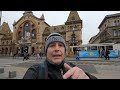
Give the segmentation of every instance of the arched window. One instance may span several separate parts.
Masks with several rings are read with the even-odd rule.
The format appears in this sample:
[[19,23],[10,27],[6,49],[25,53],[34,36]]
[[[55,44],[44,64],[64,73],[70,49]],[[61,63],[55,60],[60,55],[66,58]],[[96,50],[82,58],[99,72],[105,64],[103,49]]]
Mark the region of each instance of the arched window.
[[18,40],[21,40],[22,36],[22,32],[20,31],[18,34]]
[[24,35],[25,39],[29,39],[30,37],[30,23],[28,22],[24,24],[26,25],[24,26],[25,32],[24,31],[25,35],[24,33],[25,37]]
[[36,30],[34,30],[36,29],[32,30],[32,39],[36,39]]
[[26,32],[30,32],[30,25],[31,24],[27,23],[25,25],[25,30]]

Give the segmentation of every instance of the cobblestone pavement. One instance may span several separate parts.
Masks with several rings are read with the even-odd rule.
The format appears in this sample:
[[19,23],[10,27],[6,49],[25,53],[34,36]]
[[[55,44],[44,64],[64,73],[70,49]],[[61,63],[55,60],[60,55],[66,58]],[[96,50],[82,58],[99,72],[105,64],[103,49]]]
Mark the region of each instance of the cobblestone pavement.
[[[118,59],[111,59],[110,61],[106,61],[101,59],[96,60],[88,59],[77,61],[72,58],[67,58],[66,60],[70,62],[72,62],[77,65],[81,68],[85,70],[91,74],[95,76],[99,79],[120,79],[120,60]],[[0,58],[0,67],[3,67],[4,69],[4,73],[0,74],[0,79],[22,79],[27,69],[32,65],[36,63],[42,63],[40,62],[44,61],[45,58],[42,59],[44,60],[36,60],[36,58],[35,57],[31,57],[30,60],[22,61],[22,58],[18,58],[14,59],[10,57],[4,57]],[[8,78],[9,71],[16,71],[16,74],[17,76],[13,78]]]

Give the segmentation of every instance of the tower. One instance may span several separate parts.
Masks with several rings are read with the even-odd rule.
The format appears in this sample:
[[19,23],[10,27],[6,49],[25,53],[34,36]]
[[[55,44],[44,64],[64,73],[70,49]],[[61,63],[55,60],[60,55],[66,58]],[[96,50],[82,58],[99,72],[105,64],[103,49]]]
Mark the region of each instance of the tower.
[[66,40],[68,51],[70,50],[69,47],[70,46],[78,46],[82,44],[82,20],[81,20],[79,15],[77,11],[70,11],[69,15],[66,22],[65,21],[66,29]]

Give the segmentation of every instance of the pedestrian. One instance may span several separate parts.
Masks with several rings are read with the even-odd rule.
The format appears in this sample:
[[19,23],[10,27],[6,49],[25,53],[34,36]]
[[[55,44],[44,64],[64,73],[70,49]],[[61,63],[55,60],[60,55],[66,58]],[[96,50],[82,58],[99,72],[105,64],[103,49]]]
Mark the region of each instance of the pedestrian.
[[40,60],[40,56],[38,52],[37,54],[37,56],[36,60]]
[[118,53],[118,51],[119,50],[115,49],[116,58],[120,57],[119,56]]
[[109,60],[109,56],[110,52],[108,49],[106,49],[105,54],[105,59],[108,60]]
[[40,59],[42,59],[42,53],[41,52],[39,53]]
[[105,57],[105,50],[103,48],[101,53],[101,55],[102,53],[101,58]]
[[27,59],[28,52],[27,54],[27,49],[24,49],[23,55],[24,53],[23,60],[23,62],[25,58],[27,61],[28,57]]
[[96,77],[84,71],[80,68],[72,63],[66,62],[65,59],[66,49],[66,45],[65,40],[64,40],[62,35],[58,33],[52,33],[47,37],[45,47],[46,56],[46,60],[42,63],[40,64],[36,64],[32,66],[29,68],[28,69],[25,74],[23,78],[24,79],[97,79]]

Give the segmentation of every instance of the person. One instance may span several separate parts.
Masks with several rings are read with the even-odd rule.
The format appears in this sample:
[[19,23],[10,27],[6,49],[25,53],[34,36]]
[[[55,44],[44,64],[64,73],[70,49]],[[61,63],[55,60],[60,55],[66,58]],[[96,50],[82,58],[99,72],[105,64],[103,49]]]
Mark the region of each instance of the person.
[[27,49],[25,47],[23,54],[24,54],[23,58],[23,62],[25,58],[27,61],[28,57]]
[[40,58],[39,52],[38,54],[37,52],[37,56],[36,60],[39,60]]
[[101,58],[105,56],[104,51],[104,49],[102,49],[101,55],[102,53]]
[[116,58],[120,57],[119,56],[118,53],[118,51],[119,50],[115,49]]
[[108,49],[106,49],[105,54],[105,59],[108,60],[109,60],[109,56],[110,52]]
[[46,56],[46,60],[40,64],[36,64],[34,65],[29,68],[28,69],[23,77],[23,79],[97,79],[96,77],[86,72],[85,72],[77,66],[72,63],[65,61],[66,49],[66,45],[65,40],[64,40],[62,35],[58,33],[52,33],[47,37],[46,42],[45,48]]

